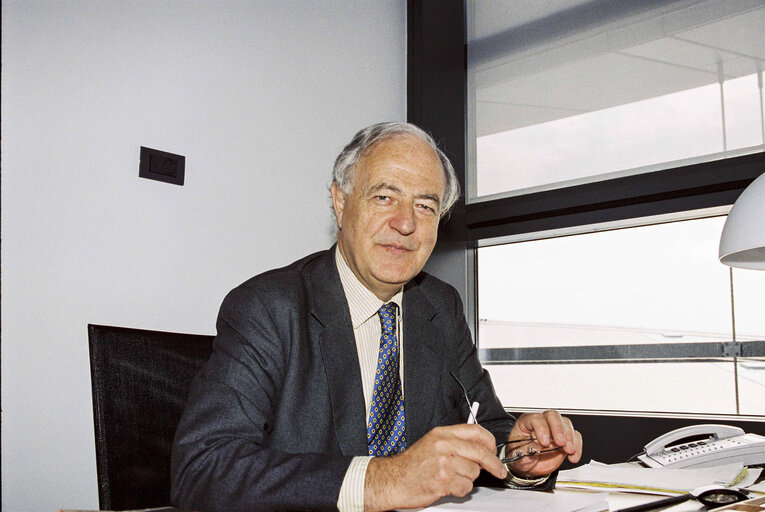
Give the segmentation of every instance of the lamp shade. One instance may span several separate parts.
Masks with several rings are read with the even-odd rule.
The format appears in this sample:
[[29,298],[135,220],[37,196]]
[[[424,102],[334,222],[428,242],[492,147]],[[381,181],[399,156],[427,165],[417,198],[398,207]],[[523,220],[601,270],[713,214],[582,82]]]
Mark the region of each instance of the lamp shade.
[[719,259],[723,264],[734,267],[750,269],[765,270],[765,172],[748,186],[739,197],[731,209],[724,225],[720,241],[719,252]]

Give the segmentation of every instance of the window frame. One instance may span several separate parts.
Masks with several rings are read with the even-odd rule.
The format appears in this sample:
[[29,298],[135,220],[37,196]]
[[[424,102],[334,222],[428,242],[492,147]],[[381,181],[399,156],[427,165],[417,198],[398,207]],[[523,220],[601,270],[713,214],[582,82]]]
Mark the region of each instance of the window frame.
[[[448,219],[442,222],[434,256],[437,260],[446,253],[452,257],[455,246],[473,254],[480,242],[507,236],[620,221],[644,217],[732,205],[744,189],[765,170],[765,151],[645,173],[494,199],[465,201],[468,138],[467,115],[467,55],[466,36],[467,10],[465,0],[444,0],[440,2],[408,0],[407,119],[430,132],[453,163],[463,192]],[[464,283],[457,287],[466,303],[475,301],[475,254],[466,256],[454,269],[465,273]],[[468,311],[472,329],[477,326],[477,317]]]
[[473,203],[466,205],[465,230],[468,239],[475,242],[498,237],[611,222],[732,205],[744,189],[765,170],[765,151],[735,157],[628,176],[597,181],[585,184]]
[[[765,151],[655,171],[494,199],[477,198],[466,204],[465,195],[468,140],[467,40],[466,36],[467,10],[465,0],[446,0],[437,3],[424,0],[408,0],[408,120],[422,127],[434,136],[455,167],[463,192],[450,217],[440,228],[439,241],[431,259],[437,260],[436,268],[446,268],[466,305],[466,315],[479,351],[477,301],[477,251],[479,244],[489,244],[502,238],[541,232],[627,221],[634,219],[731,206],[747,186],[765,171]],[[728,343],[668,344],[658,347],[631,347],[630,362],[666,362],[680,358],[685,361],[754,356],[765,357],[765,341],[743,342],[732,340]],[[555,363],[610,362],[625,361],[625,353],[608,346],[580,348],[566,351],[563,359],[553,354],[561,352],[561,347],[480,350],[484,364],[538,364],[551,361]]]

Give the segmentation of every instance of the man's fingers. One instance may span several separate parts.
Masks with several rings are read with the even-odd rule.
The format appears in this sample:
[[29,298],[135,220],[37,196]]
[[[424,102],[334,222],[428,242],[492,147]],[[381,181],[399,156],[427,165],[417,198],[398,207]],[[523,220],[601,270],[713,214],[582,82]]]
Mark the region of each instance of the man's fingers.
[[459,457],[454,457],[446,463],[456,474],[470,480],[471,482],[477,478],[480,473],[482,467],[481,464],[470,459]]
[[487,430],[479,425],[473,424],[457,424],[449,426],[436,428],[434,431],[444,431],[448,435],[452,435],[463,440],[478,443],[485,447],[488,451],[494,451],[496,447],[496,441],[493,435]]
[[582,441],[581,434],[575,430],[570,419],[562,416],[556,411],[546,411],[544,414],[552,435],[552,443],[563,448],[567,455],[572,456],[581,453]]
[[547,448],[558,446],[564,447],[567,453],[574,448],[575,437],[573,425],[569,419],[560,415],[557,411],[549,410],[541,414],[538,413],[526,414],[519,418],[519,426],[535,438],[540,446]]
[[[535,413],[525,414],[520,417],[516,425],[524,434],[535,438],[538,444],[544,447],[550,447],[552,438],[552,434],[546,418],[543,414]],[[522,435],[518,437],[524,437]]]
[[573,450],[574,444],[574,430],[571,422],[568,418],[562,417],[557,411],[549,410],[542,413],[550,431],[551,437],[551,444],[564,447],[566,451]]
[[527,436],[537,439],[531,446],[546,450],[560,446],[560,451],[544,453],[534,457],[523,458],[513,464],[513,471],[519,470],[522,472],[534,475],[548,474],[557,468],[566,457],[572,462],[576,463],[580,460],[582,453],[582,435],[575,430],[570,419],[562,416],[556,411],[550,410],[543,413],[537,413],[525,414],[519,417],[509,437],[515,439]]
[[582,454],[583,444],[583,440],[580,432],[574,430],[574,448],[572,452],[568,452],[570,462],[575,463],[579,462]]
[[459,474],[475,479],[478,475],[475,470],[475,466],[486,470],[498,478],[504,478],[507,470],[496,455],[496,442],[494,438],[488,431],[477,425],[462,424],[435,429],[434,433],[443,436],[435,443],[435,449],[441,454],[451,457],[456,456],[460,469]]

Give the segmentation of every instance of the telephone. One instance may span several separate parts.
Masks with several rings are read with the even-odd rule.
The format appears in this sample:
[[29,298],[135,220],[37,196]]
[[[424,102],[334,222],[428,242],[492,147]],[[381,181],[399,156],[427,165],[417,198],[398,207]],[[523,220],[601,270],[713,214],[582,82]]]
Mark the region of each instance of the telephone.
[[674,468],[715,466],[735,462],[740,462],[745,465],[765,465],[765,437],[756,434],[746,433],[741,429],[733,426],[713,424],[701,424],[677,429],[662,435],[645,446],[644,453],[638,456],[639,460],[650,467],[669,467]]

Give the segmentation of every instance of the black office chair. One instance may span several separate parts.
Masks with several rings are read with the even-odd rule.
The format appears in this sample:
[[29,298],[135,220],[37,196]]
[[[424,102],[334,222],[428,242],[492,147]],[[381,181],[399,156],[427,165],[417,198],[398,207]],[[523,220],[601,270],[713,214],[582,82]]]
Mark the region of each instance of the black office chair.
[[140,509],[170,505],[170,455],[173,438],[184,407],[191,380],[210,356],[213,336],[163,332],[96,325],[88,325],[99,494],[99,507],[103,510]]

